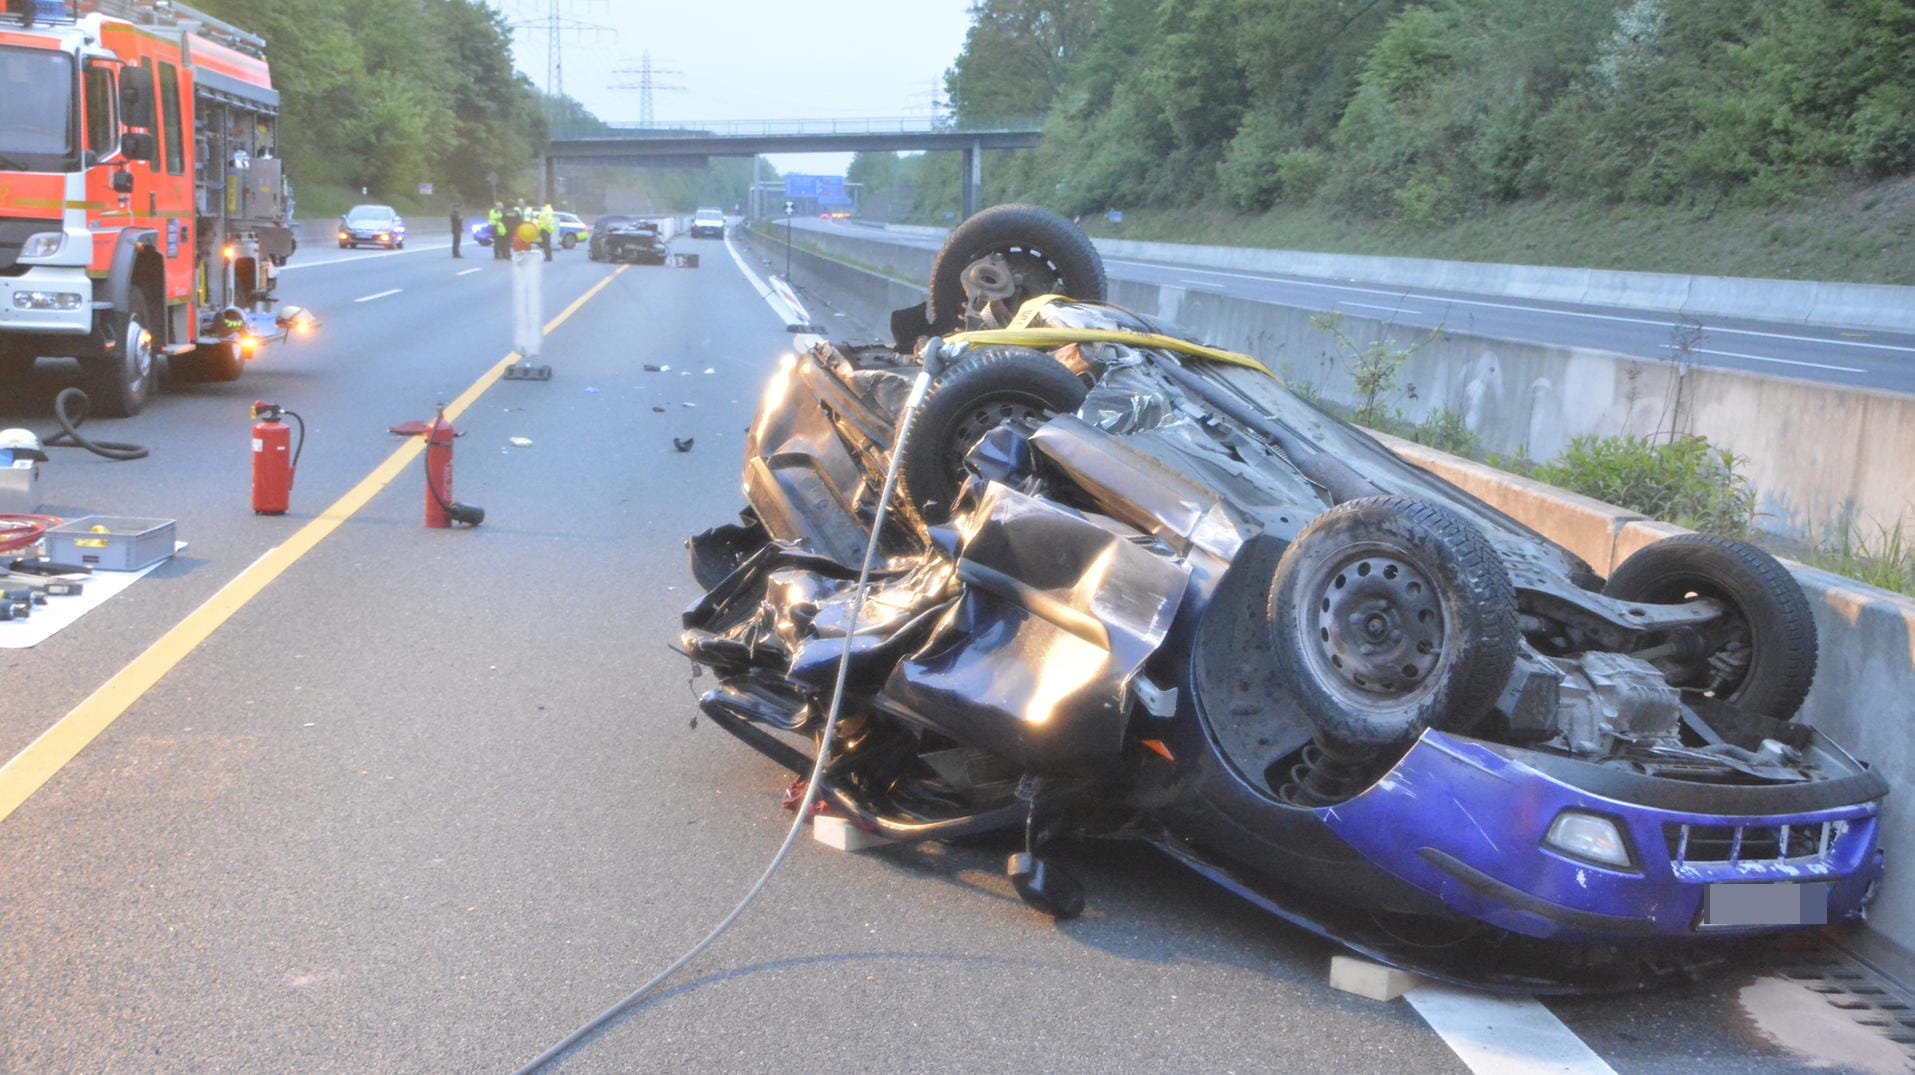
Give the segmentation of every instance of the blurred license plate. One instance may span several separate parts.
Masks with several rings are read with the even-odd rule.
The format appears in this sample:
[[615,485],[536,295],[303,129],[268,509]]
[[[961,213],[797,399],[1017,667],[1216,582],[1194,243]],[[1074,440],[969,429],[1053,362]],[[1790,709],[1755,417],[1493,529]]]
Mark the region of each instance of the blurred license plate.
[[1702,924],[1706,927],[1748,927],[1804,925],[1827,925],[1831,882],[1775,882],[1771,883],[1710,883],[1706,890]]

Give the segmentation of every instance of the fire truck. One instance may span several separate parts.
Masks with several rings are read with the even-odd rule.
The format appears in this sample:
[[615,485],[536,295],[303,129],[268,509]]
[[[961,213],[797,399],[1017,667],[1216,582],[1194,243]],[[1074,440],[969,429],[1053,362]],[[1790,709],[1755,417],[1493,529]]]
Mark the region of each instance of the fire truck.
[[278,95],[272,85],[260,37],[168,0],[0,0],[0,385],[26,377],[41,356],[78,358],[94,413],[130,417],[147,403],[163,370],[180,379],[233,380],[270,339],[283,339],[308,318],[294,306],[275,306],[274,271],[294,251],[287,188],[277,153]]

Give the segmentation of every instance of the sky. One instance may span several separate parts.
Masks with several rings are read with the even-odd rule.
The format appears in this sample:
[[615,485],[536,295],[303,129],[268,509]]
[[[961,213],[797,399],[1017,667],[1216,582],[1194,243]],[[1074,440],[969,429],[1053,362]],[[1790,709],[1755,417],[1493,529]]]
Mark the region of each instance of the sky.
[[[651,0],[490,0],[515,26],[515,59],[520,70],[541,88],[547,87],[547,26],[557,14],[564,91],[605,121],[638,121],[641,117],[641,91],[615,88],[620,83],[638,84],[641,56],[649,50],[654,74],[653,117],[656,122],[744,120],[922,117],[943,97],[943,76],[962,48],[971,0],[832,0],[828,3],[715,0],[662,3]],[[850,154],[806,154],[769,157],[781,172],[842,174]]]

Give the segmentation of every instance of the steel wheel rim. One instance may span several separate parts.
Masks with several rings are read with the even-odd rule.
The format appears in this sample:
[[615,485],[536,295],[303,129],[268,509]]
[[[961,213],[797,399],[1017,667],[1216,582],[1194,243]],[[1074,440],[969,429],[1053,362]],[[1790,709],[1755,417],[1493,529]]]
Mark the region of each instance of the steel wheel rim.
[[1437,673],[1446,660],[1450,618],[1430,574],[1389,549],[1348,550],[1320,566],[1299,590],[1296,622],[1304,635],[1301,648],[1319,683],[1345,703],[1358,708],[1394,708],[1435,691],[1441,677]]
[[1005,421],[1040,417],[1046,410],[1042,403],[1029,396],[1004,394],[990,396],[979,400],[960,414],[952,423],[950,436],[946,440],[945,468],[961,485],[965,477],[964,458],[985,435]]
[[128,386],[137,392],[151,374],[154,363],[152,336],[145,328],[137,312],[128,318],[123,348],[124,352],[123,361],[129,374]]

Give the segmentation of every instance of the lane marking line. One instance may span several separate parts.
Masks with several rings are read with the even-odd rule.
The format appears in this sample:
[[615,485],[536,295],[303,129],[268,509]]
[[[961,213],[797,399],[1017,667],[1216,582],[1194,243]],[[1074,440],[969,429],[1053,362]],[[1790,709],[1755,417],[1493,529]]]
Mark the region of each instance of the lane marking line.
[[1517,1075],[1523,1073],[1557,1072],[1578,1075],[1616,1075],[1613,1069],[1554,1014],[1534,998],[1489,996],[1438,984],[1428,984],[1407,992],[1403,997],[1475,1075]]
[[1386,306],[1377,304],[1361,303],[1348,300],[1338,300],[1337,305],[1342,306],[1348,306],[1388,312],[1394,314],[1412,314],[1420,316],[1429,316],[1423,311],[1415,310],[1402,306]]
[[[790,295],[788,303],[789,287],[775,277],[775,281],[786,288],[783,294],[776,287],[769,285],[750,268],[727,234],[723,240],[733,262],[776,315],[787,324],[797,321],[809,324],[809,316],[797,302],[795,295]],[[794,334],[793,341],[794,349],[801,351],[808,349],[813,343],[823,341],[826,337],[810,334]]]
[[356,303],[362,303],[371,301],[401,293],[404,290],[400,288],[395,288],[365,296],[352,300]]
[[[360,482],[278,546],[268,550],[0,768],[0,818],[2,822],[232,616],[379,494],[424,451],[423,438],[413,437],[406,440]],[[448,419],[461,415],[521,357],[515,350],[496,362],[445,408]],[[621,266],[595,284],[542,328],[545,333],[553,332],[629,267]]]
[[[1690,348],[1691,352],[1696,353],[1739,358],[1756,361],[1819,369],[1855,373],[1868,373],[1866,369],[1794,360],[1742,353],[1702,348]],[[1676,345],[1664,344],[1659,346],[1666,350],[1681,350]]]
[[449,250],[450,246],[449,241],[441,244],[413,247],[405,250],[383,251],[372,253],[355,253],[317,260],[309,260],[292,263],[278,268],[277,273],[283,273],[297,269],[317,267],[399,256],[416,253]]
[[467,275],[481,271],[484,271],[479,267],[473,267],[475,268],[466,269],[455,273],[455,276],[462,276]]

